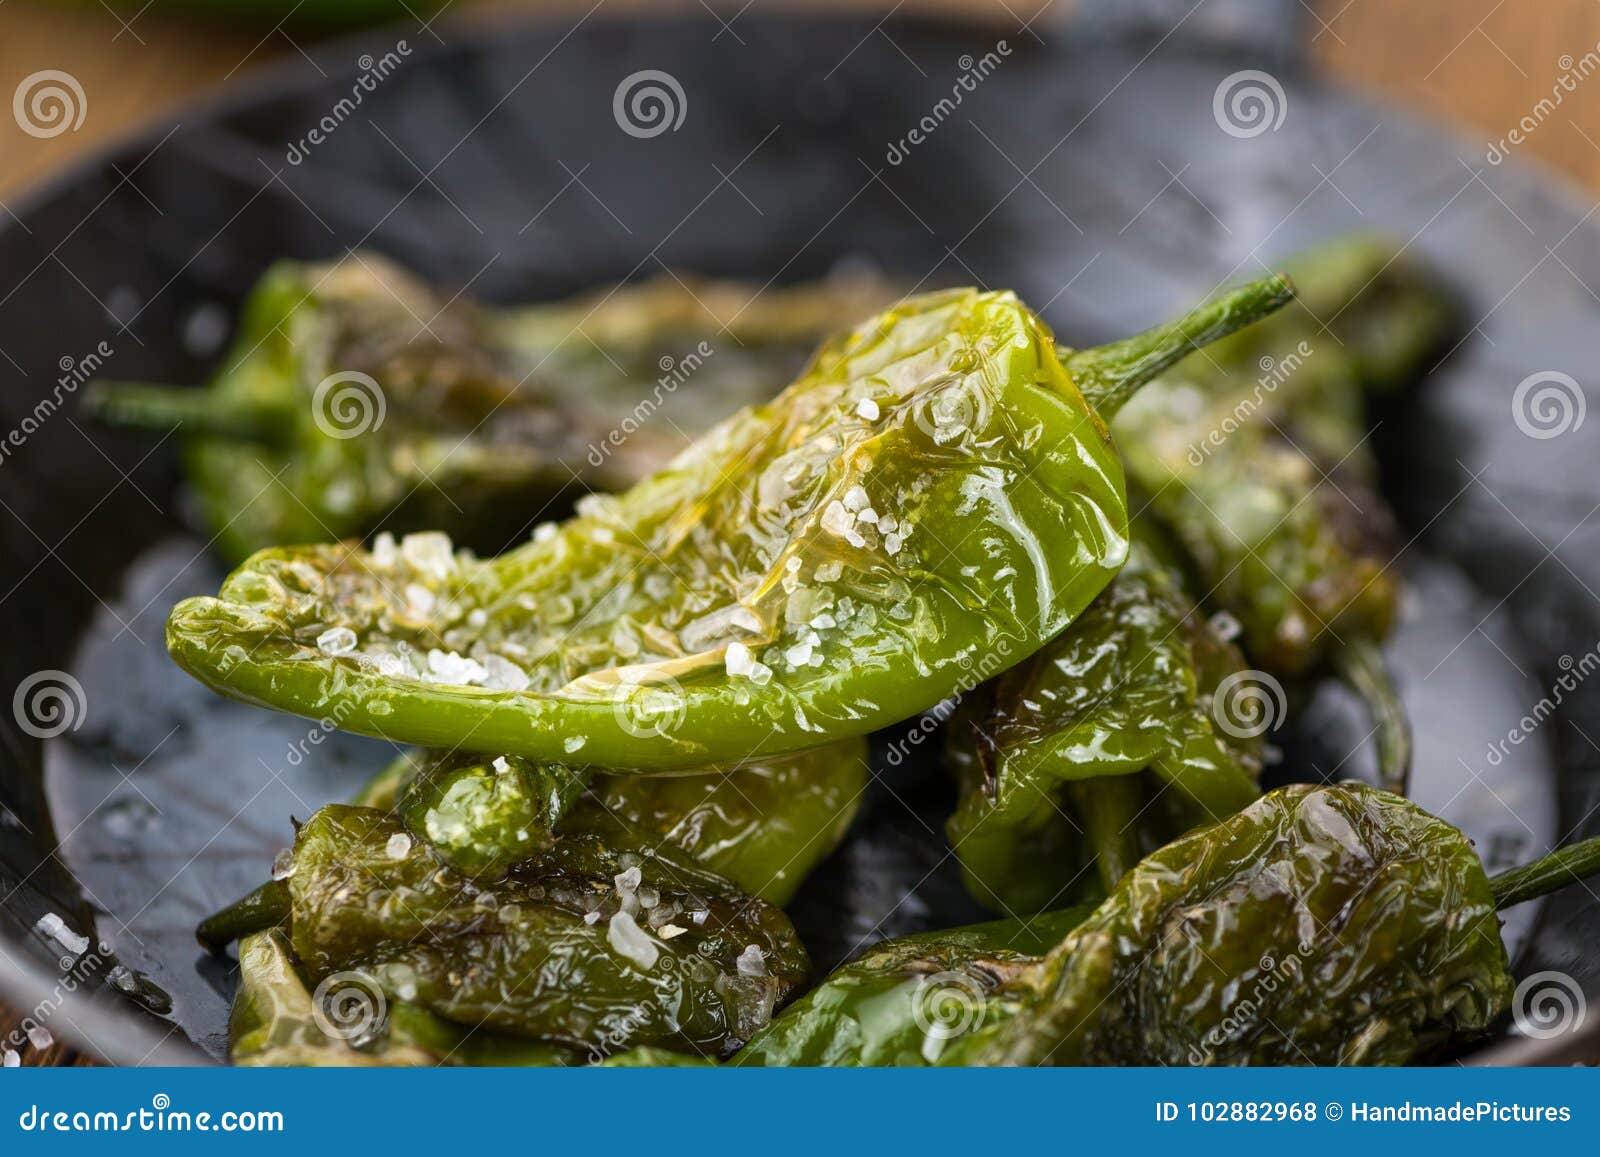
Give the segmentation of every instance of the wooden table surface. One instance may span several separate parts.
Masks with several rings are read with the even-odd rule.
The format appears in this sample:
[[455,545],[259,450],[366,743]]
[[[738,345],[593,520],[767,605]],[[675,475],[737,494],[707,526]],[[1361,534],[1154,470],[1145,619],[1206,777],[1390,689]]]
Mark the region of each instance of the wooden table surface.
[[[1590,188],[1600,190],[1600,1],[1583,0],[1301,0],[1311,57],[1328,75],[1389,100],[1425,111],[1482,137],[1486,151],[1520,125],[1533,125],[1515,151],[1522,159],[1535,158]],[[6,201],[97,144],[155,118],[201,91],[232,81],[311,43],[304,31],[184,19],[139,4],[113,11],[100,2],[40,3],[35,0],[0,0],[0,98],[13,95],[23,79],[48,68],[67,72],[83,87],[86,112],[78,129],[44,140],[24,133],[12,117],[0,117],[0,213],[10,212]],[[453,22],[589,10],[594,0],[455,0],[439,26],[446,36]],[[1012,24],[1053,5],[1050,0],[912,0],[900,10],[954,11]],[[26,1057],[25,1064],[74,1063],[80,1059],[58,1045]],[[661,0],[605,0],[606,12],[663,7]],[[807,8],[870,8],[864,0],[812,0]],[[0,1007],[0,1039],[13,1025]]]

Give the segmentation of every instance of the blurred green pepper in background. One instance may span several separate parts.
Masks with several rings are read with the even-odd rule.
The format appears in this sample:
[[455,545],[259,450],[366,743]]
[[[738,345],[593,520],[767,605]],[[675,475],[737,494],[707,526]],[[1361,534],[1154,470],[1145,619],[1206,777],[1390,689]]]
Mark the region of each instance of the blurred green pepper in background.
[[1369,444],[1363,392],[1389,390],[1420,375],[1449,335],[1455,315],[1449,299],[1432,278],[1383,241],[1359,238],[1329,244],[1288,262],[1298,301],[1282,313],[1186,359],[1140,393],[1117,417],[1114,427],[1140,510],[1162,523],[1188,554],[1200,602],[1229,612],[1242,627],[1241,643],[1250,660],[1280,679],[1297,680],[1328,665],[1342,674],[1373,711],[1383,782],[1402,791],[1410,756],[1409,728],[1378,650],[1396,616],[1401,579],[1392,564],[1399,547],[1393,517],[1377,488],[1377,462]]

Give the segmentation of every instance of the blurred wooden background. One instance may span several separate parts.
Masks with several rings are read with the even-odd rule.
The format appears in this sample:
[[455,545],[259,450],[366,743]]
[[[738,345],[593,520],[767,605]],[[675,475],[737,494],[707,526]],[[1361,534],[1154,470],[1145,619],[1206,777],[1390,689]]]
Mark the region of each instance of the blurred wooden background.
[[[1311,56],[1325,72],[1357,87],[1427,111],[1489,141],[1501,138],[1591,52],[1600,55],[1600,4],[1593,0],[1300,0]],[[62,69],[78,79],[87,94],[88,114],[80,129],[45,141],[27,136],[7,117],[0,117],[0,200],[56,169],[83,150],[172,108],[196,92],[236,78],[310,42],[301,28],[288,32],[228,19],[199,20],[173,15],[164,0],[108,6],[106,0],[0,0],[0,98],[13,94],[22,78],[43,69]],[[1600,91],[1576,90],[1516,152],[1520,158],[1536,157],[1594,189],[1600,189]],[[1066,9],[1073,0],[900,0],[900,12],[955,12],[1013,26],[1044,9]],[[496,19],[521,13],[583,14],[594,0],[454,0],[443,21]],[[605,0],[601,15],[676,6],[695,11],[708,4],[739,12],[745,0]],[[753,7],[869,10],[890,6],[890,0],[751,0]],[[228,0],[212,0],[212,6],[225,10]]]
[[[1529,115],[1541,117],[1539,128],[1515,152],[1520,159],[1536,158],[1592,190],[1600,190],[1600,79],[1592,91],[1577,87],[1553,112],[1535,113],[1565,73],[1600,68],[1600,0],[1299,0],[1311,58],[1325,74],[1377,96],[1428,112],[1490,145]],[[43,3],[38,0],[0,0],[0,101],[9,101],[23,78],[44,69],[58,69],[74,76],[87,94],[87,114],[80,128],[47,140],[26,135],[11,116],[0,115],[0,213],[8,212],[6,201],[95,145],[168,111],[198,92],[239,78],[309,44],[308,34],[220,18],[208,21],[168,14],[164,0],[109,8],[104,0]],[[1066,8],[1072,0],[900,0],[900,12],[953,12],[1013,27],[1046,8]],[[593,7],[594,0],[454,0],[442,19],[447,22],[499,19],[526,13],[577,16]],[[744,0],[605,0],[604,15],[675,6],[694,11],[711,4],[739,12]],[[888,7],[893,0],[750,0],[751,6],[868,11]],[[26,1063],[71,1063],[73,1056],[58,1046],[27,1057]],[[0,1008],[0,1038],[11,1026]]]

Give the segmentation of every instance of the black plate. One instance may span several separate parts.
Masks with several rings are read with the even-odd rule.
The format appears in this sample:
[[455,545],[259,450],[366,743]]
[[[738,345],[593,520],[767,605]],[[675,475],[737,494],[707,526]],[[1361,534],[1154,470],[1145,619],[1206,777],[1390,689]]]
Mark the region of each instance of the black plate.
[[[0,620],[12,644],[0,651],[0,686],[20,704],[0,724],[0,999],[24,1010],[49,1004],[49,1030],[118,1063],[221,1056],[231,975],[192,945],[194,920],[262,878],[294,815],[349,792],[386,754],[375,741],[318,734],[304,722],[226,704],[177,673],[160,646],[164,615],[176,598],[216,588],[218,567],[183,521],[173,445],[86,428],[72,414],[75,369],[101,360],[105,374],[185,382],[203,376],[243,291],[275,257],[324,258],[363,244],[494,301],[542,298],[667,267],[788,281],[861,260],[921,282],[1013,286],[1077,344],[1129,331],[1308,242],[1357,228],[1400,236],[1448,274],[1476,327],[1442,367],[1377,424],[1387,489],[1414,538],[1404,557],[1413,592],[1393,654],[1418,726],[1418,799],[1469,830],[1494,865],[1596,830],[1600,681],[1585,682],[1599,637],[1599,419],[1551,437],[1512,402],[1531,373],[1590,373],[1600,329],[1600,239],[1577,201],[1516,164],[1488,168],[1476,146],[1312,83],[1287,64],[1269,63],[1282,123],[1251,136],[1225,133],[1213,106],[1220,84],[1263,61],[1177,36],[1112,43],[1086,31],[996,34],[909,23],[804,22],[744,16],[730,31],[711,20],[498,30],[438,43],[416,31],[374,34],[289,63],[266,84],[132,140],[0,218],[0,424],[13,432],[0,459]],[[795,907],[821,965],[870,939],[972,917],[937,833],[948,801],[936,779],[887,764],[862,827]],[[1600,897],[1576,887],[1508,925],[1522,976],[1555,970],[1590,992],[1600,988]],[[1315,700],[1286,741],[1299,777],[1366,774],[1361,722],[1331,690]],[[619,84],[644,69],[669,73],[681,90],[682,123],[650,137],[624,132],[613,110]],[[159,1017],[98,982],[115,961],[145,977],[176,1003]],[[52,913],[105,944],[77,963],[38,924]],[[1591,1033],[1524,1043],[1517,1059],[1553,1059],[1594,1047]],[[1522,724],[1564,673],[1576,684],[1553,717]],[[358,86],[388,51],[398,62],[381,84]],[[64,688],[50,717],[38,694]]]

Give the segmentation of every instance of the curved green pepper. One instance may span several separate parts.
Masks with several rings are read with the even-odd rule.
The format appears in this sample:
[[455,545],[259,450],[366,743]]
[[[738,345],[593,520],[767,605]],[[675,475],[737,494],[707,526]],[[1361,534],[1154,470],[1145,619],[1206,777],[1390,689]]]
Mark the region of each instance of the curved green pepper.
[[949,752],[963,795],[946,829],[974,898],[1011,914],[1038,912],[1066,902],[1104,894],[1144,854],[1196,824],[1216,822],[1255,799],[1263,742],[1258,732],[1220,727],[1213,697],[1245,668],[1242,657],[1196,610],[1174,575],[1143,542],[1135,542],[1127,566],[1076,622],[1031,658],[985,686],[963,703],[950,728]]
[[953,1040],[982,1026],[988,996],[1023,968],[1037,966],[1038,959],[1092,911],[1088,906],[1046,913],[1029,920],[1013,919],[905,937],[880,943],[842,967],[784,1011],[736,1054],[730,1063],[737,1066],[914,1066],[934,1063]]
[[765,291],[730,283],[669,277],[549,305],[497,310],[434,289],[381,257],[361,253],[334,265],[275,264],[245,303],[234,348],[205,390],[98,382],[85,397],[90,412],[117,424],[180,429],[187,436],[186,469],[222,552],[235,562],[264,547],[364,536],[377,529],[443,528],[475,546],[499,550],[565,490],[618,490],[665,466],[685,443],[681,423],[696,433],[742,406],[772,397],[825,335],[862,319],[894,298],[890,286],[868,278]]
[[[427,840],[458,869],[474,875],[496,872],[549,846],[560,818],[572,810],[581,824],[592,822],[595,812],[609,813],[639,832],[677,849],[754,896],[780,906],[786,903],[815,866],[838,846],[859,810],[870,776],[865,739],[855,738],[721,772],[668,776],[600,775],[508,757],[492,759],[429,752],[399,757],[363,788],[353,803],[398,812],[410,831]],[[572,795],[588,779],[588,795]]]
[[295,963],[287,934],[279,928],[248,935],[239,946],[239,986],[229,1020],[230,1061],[243,1067],[466,1066],[548,1066],[574,1063],[577,1054],[559,1045],[504,1036],[449,1023],[416,1006],[401,1002],[379,1002],[375,990],[363,990],[353,983],[343,990],[331,985],[319,993],[308,987]]
[[463,876],[446,867],[394,817],[370,808],[333,804],[316,812],[299,831],[286,879],[274,880],[245,905],[208,920],[201,937],[211,942],[286,921],[294,958],[308,979],[322,984],[339,978],[452,1023],[604,1056],[641,1043],[717,1054],[749,1038],[802,983],[810,966],[805,951],[783,913],[605,814],[565,818],[563,834],[549,849],[511,867],[495,882]]
[[226,581],[219,597],[184,600],[172,611],[166,641],[178,664],[216,690],[248,702],[337,720],[346,729],[408,742],[629,770],[725,765],[860,734],[924,710],[963,686],[978,655],[1023,659],[1072,621],[1123,565],[1128,530],[1120,466],[1094,404],[1107,414],[1183,353],[1281,306],[1291,291],[1278,277],[1244,287],[1172,324],[1102,349],[1061,355],[1043,324],[1009,293],[954,290],[913,300],[823,348],[808,372],[772,404],[745,409],[700,439],[669,468],[616,497],[588,496],[578,517],[536,534],[533,542],[488,562],[457,553],[439,533],[378,542],[372,551],[336,546],[262,551]]
[[859,811],[871,776],[866,739],[856,737],[819,748],[766,759],[727,771],[694,776],[596,775],[581,808],[598,807],[659,838],[756,897],[785,906],[812,870],[840,844]]
[[1120,412],[1114,426],[1132,484],[1146,497],[1148,511],[1180,541],[1196,571],[1196,590],[1240,622],[1245,652],[1268,672],[1295,679],[1329,662],[1341,671],[1374,712],[1384,784],[1401,791],[1410,754],[1409,730],[1377,648],[1395,617],[1400,580],[1391,565],[1399,544],[1392,516],[1377,489],[1377,464],[1368,442],[1362,389],[1387,389],[1420,373],[1449,331],[1452,309],[1438,287],[1384,243],[1364,238],[1330,245],[1290,262],[1299,300],[1294,307],[1177,365]]
[[1495,911],[1600,869],[1600,840],[1592,840],[1491,881],[1464,834],[1399,797],[1357,783],[1325,787],[1295,786],[1275,791],[1228,820],[1180,839],[1143,860],[1098,908],[1041,961],[989,997],[985,1025],[951,1045],[941,1064],[1176,1064],[1400,1064],[1425,1056],[1449,1042],[1482,1032],[1507,1010],[1514,987]]

